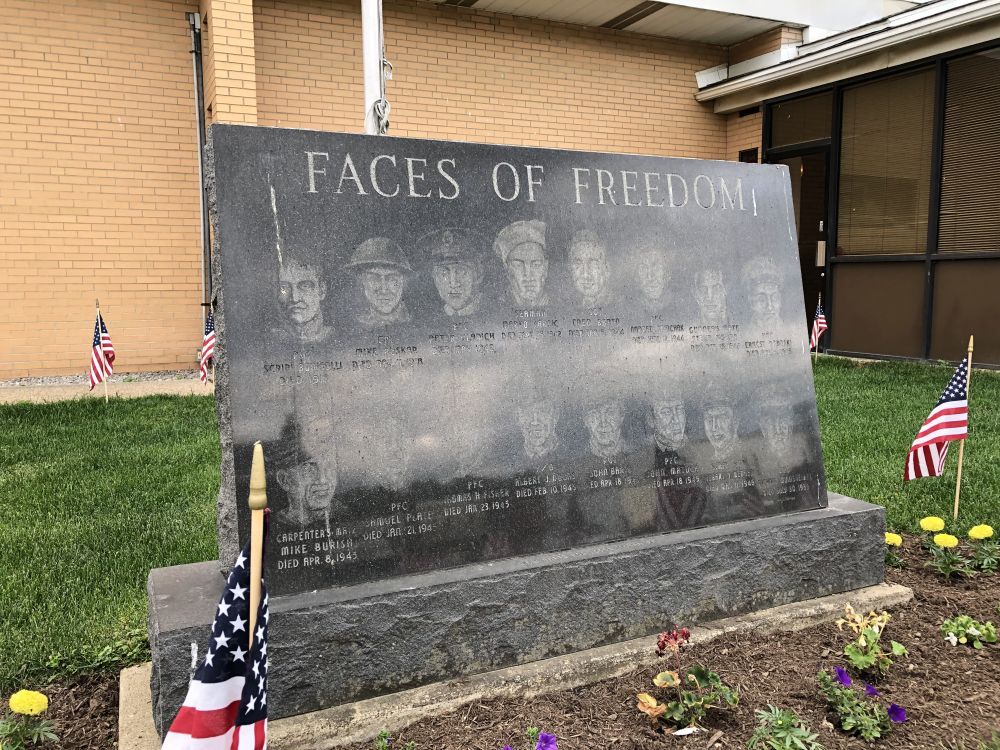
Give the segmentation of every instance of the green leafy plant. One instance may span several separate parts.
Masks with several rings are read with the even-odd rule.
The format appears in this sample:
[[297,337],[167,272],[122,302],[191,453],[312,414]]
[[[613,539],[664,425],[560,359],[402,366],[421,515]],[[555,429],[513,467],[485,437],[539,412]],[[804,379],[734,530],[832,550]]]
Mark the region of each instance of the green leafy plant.
[[1000,543],[989,539],[972,542],[972,566],[982,572],[993,573],[1000,567]]
[[[390,733],[384,730],[376,736],[373,746],[374,750],[391,750],[392,740]],[[417,746],[414,741],[411,741],[402,746],[402,750],[416,750]]]
[[[942,546],[936,545],[929,548],[931,558],[924,566],[934,570],[945,578],[958,577],[971,577],[975,575],[975,571],[972,567],[969,559],[955,551],[955,546]],[[936,535],[935,540],[942,536],[951,536],[949,535]]]
[[812,732],[793,711],[781,709],[769,704],[768,709],[755,711],[759,724],[747,744],[749,750],[825,750],[823,745],[818,741],[818,735]]
[[52,730],[51,722],[40,717],[48,708],[48,699],[44,694],[34,691],[20,690],[9,698],[10,715],[0,718],[0,746],[5,750],[25,750],[29,745],[33,747],[49,742],[57,742],[58,738]]
[[945,640],[955,646],[960,644],[969,645],[976,649],[981,649],[985,643],[997,643],[996,629],[992,622],[980,622],[967,615],[960,615],[945,620],[941,626],[941,633]]
[[836,682],[824,669],[817,674],[819,688],[829,707],[836,716],[841,729],[850,734],[857,734],[867,741],[873,741],[889,733],[892,725],[887,710],[879,703],[864,699],[848,685]]
[[891,666],[893,662],[891,657],[899,657],[907,655],[907,649],[897,641],[890,641],[889,652],[883,650],[881,639],[885,628],[891,619],[891,615],[885,611],[878,614],[874,612],[864,615],[855,612],[849,603],[845,608],[845,616],[835,622],[839,630],[843,630],[845,625],[858,637],[844,646],[843,655],[853,667],[860,671],[874,670],[881,674],[885,674]]
[[697,725],[711,708],[735,707],[738,703],[738,693],[725,684],[718,674],[701,665],[694,665],[686,669],[681,668],[680,648],[690,640],[690,633],[687,628],[662,633],[657,637],[657,655],[672,654],[677,669],[661,672],[652,680],[656,687],[673,691],[672,700],[661,702],[647,692],[637,695],[637,709],[648,716],[653,724],[664,722],[684,727]]

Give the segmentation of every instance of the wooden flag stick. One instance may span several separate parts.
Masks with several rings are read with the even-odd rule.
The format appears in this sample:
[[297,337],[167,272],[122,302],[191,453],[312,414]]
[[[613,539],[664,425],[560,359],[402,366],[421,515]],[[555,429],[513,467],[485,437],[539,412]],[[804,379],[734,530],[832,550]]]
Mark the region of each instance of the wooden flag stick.
[[[963,438],[960,443],[956,484],[953,513],[953,520],[957,522],[959,511],[960,493],[961,487],[964,455],[964,448],[966,440]],[[970,391],[972,368],[973,342],[973,336],[970,335],[968,347],[968,360],[966,391],[967,403],[970,396]]]
[[[106,372],[102,379],[102,383],[104,392],[105,402],[107,404],[109,400],[108,394],[107,375]],[[100,318],[99,298],[95,300],[95,304],[97,312],[98,318]],[[102,357],[103,359],[103,336],[101,336],[101,341]],[[101,333],[99,330],[99,336]]]
[[[817,338],[816,346],[814,352],[814,366],[818,359],[819,338]],[[817,310],[821,307],[822,292],[818,293]],[[816,324],[815,313],[814,316],[813,328],[815,329]]]
[[249,647],[253,646],[256,622],[261,596],[264,532],[264,516],[267,503],[263,446],[258,440],[254,446],[250,478],[250,483],[248,504],[251,510],[250,584],[249,615]]

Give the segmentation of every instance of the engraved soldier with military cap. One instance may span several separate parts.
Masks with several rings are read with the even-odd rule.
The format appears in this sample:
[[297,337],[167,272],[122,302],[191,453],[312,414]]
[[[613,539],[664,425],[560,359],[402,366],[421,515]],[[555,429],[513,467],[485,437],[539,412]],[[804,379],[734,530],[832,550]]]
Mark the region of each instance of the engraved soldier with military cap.
[[545,288],[548,269],[548,261],[546,254],[545,222],[537,220],[515,221],[502,229],[498,234],[494,243],[494,250],[503,264],[507,274],[511,305],[523,308],[540,308],[549,305],[549,298]]
[[397,324],[409,322],[412,317],[403,297],[413,271],[400,246],[389,238],[377,237],[363,241],[355,250],[345,268],[357,274],[368,308],[357,316],[357,321],[364,330],[371,331]]
[[481,310],[483,297],[481,287],[483,279],[483,266],[480,243],[474,233],[469,230],[460,228],[445,228],[427,234],[418,241],[418,249],[429,254],[432,266],[432,277],[438,293],[444,305],[444,312],[448,317],[459,318],[474,315]]

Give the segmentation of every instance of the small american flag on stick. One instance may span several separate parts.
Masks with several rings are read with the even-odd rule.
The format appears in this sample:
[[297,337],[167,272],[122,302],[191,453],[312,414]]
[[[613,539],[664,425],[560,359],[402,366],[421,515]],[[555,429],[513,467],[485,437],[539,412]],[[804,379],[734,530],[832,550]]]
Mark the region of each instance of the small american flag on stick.
[[268,604],[268,596],[263,587],[252,642],[249,632],[251,546],[248,541],[235,564],[219,602],[207,653],[191,680],[186,698],[164,739],[162,750],[265,750],[267,744]]
[[98,311],[94,330],[89,377],[90,390],[100,383],[113,373],[113,364],[115,360],[115,350],[101,313]]
[[206,319],[199,363],[200,373],[200,378],[202,383],[207,382],[208,376],[209,364],[214,358],[214,351],[216,338],[214,320],[214,312],[210,311]]
[[923,423],[912,444],[908,454],[904,471],[904,480],[941,476],[950,441],[966,439],[968,432],[968,405],[967,394],[969,358],[965,357],[960,364],[937,404]]
[[821,299],[818,301],[813,323],[810,340],[810,350],[814,351],[818,350],[818,346],[823,333],[828,330],[828,326],[824,311],[822,310]]

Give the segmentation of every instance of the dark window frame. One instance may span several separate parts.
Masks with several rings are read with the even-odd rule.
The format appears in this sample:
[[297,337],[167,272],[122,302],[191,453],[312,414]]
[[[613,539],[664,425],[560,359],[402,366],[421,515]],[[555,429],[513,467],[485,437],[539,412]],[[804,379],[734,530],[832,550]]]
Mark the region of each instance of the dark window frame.
[[[820,346],[821,350],[847,356],[928,361],[932,345],[934,282],[937,264],[968,259],[1000,259],[1000,252],[938,253],[941,197],[941,178],[944,149],[944,132],[947,86],[947,64],[952,60],[992,49],[1000,49],[1000,42],[995,39],[878,71],[874,71],[826,84],[763,100],[762,139],[763,164],[801,151],[829,147],[829,167],[827,177],[827,247],[824,297],[827,301],[826,312],[831,320],[835,320],[833,306],[833,265],[838,263],[905,262],[924,262],[925,268],[921,353],[921,357],[902,357],[833,350]],[[932,67],[935,72],[931,150],[931,178],[928,212],[926,252],[909,254],[856,256],[837,255],[839,196],[841,161],[843,90],[862,84]],[[831,138],[775,147],[771,137],[773,109],[776,104],[832,91],[833,98]]]

